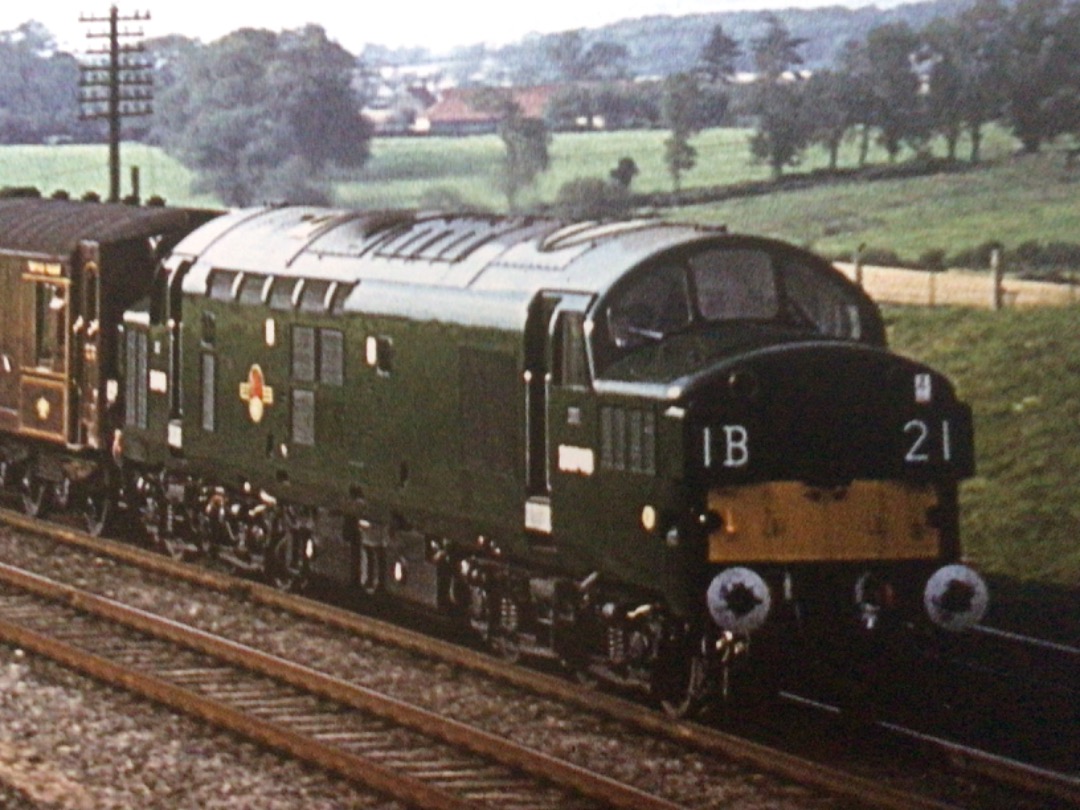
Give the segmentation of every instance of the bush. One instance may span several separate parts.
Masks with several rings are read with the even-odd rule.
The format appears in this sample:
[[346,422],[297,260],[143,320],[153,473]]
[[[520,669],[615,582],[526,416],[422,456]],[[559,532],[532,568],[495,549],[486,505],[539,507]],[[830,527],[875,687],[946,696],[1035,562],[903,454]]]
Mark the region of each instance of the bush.
[[990,267],[991,257],[995,250],[1003,252],[1002,258],[1006,259],[1002,243],[995,241],[987,241],[973,248],[959,252],[951,257],[948,263],[952,266],[963,267],[973,269],[986,269]]
[[862,262],[865,265],[874,265],[888,267],[901,267],[906,265],[894,250],[872,247],[867,247],[861,252]]
[[946,267],[946,252],[942,249],[935,248],[924,251],[920,256],[917,263],[922,268],[933,271],[943,271]]
[[592,219],[616,219],[624,216],[631,210],[631,197],[627,190],[621,186],[598,178],[578,178],[561,185],[554,204],[555,213],[560,217],[573,220]]
[[419,200],[419,208],[428,210],[462,212],[476,212],[480,207],[466,200],[463,194],[456,188],[446,185],[430,187],[424,191]]

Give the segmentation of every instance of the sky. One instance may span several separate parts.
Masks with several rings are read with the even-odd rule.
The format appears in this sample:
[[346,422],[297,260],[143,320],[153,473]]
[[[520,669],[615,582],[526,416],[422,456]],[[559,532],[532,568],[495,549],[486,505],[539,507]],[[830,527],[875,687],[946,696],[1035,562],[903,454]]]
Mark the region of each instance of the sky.
[[384,0],[376,5],[353,0],[303,0],[299,2],[229,3],[218,0],[77,0],[39,0],[25,5],[17,0],[0,3],[0,31],[8,31],[31,19],[41,22],[56,36],[63,50],[78,52],[92,46],[85,37],[96,26],[79,23],[80,16],[106,17],[114,1],[122,16],[149,11],[149,21],[126,24],[150,37],[176,33],[209,42],[241,27],[258,27],[278,31],[315,23],[324,27],[330,38],[356,53],[368,42],[392,46],[421,46],[437,50],[483,42],[497,45],[515,41],[530,33],[594,27],[620,19],[655,14],[675,15],[704,12],[836,5],[861,6],[894,6],[906,0],[539,0]]

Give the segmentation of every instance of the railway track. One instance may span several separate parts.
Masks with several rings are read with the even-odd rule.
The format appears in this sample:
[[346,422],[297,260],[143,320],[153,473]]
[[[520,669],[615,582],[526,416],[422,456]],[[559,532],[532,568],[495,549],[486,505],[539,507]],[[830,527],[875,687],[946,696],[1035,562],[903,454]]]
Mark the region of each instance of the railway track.
[[[555,699],[609,717],[657,737],[665,737],[687,747],[735,761],[835,795],[877,807],[949,807],[935,798],[915,795],[875,779],[861,776],[713,729],[690,723],[678,723],[636,705],[605,694],[587,693],[566,681],[505,663],[465,648],[348,612],[276,591],[257,584],[179,563],[129,546],[99,540],[49,524],[45,525],[17,514],[0,511],[0,517],[14,526],[81,546],[96,554],[111,556],[144,568],[148,567],[172,577],[180,577],[219,591],[242,592],[252,600],[364,636],[376,642],[409,649]],[[1029,795],[1045,797],[1049,802],[1080,802],[1080,782],[1067,776],[1048,773],[980,753],[925,739],[917,743],[927,749],[926,761],[950,762],[984,780],[988,776]]]
[[473,727],[445,719],[417,707],[229,640],[0,563],[0,638],[112,684],[120,686],[359,782],[412,805],[452,810],[483,806],[506,808],[640,808],[644,810],[676,810],[677,805]]

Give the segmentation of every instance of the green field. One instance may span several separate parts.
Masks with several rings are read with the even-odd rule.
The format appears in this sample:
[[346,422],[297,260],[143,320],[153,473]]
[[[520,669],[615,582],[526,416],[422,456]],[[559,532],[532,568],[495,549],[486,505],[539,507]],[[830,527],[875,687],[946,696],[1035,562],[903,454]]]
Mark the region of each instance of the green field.
[[[105,199],[108,195],[109,184],[107,147],[103,145],[66,145],[62,146],[0,146],[0,186],[34,186],[47,196],[58,190],[66,191],[75,199],[88,192],[95,192]],[[159,194],[171,203],[185,205],[220,205],[210,196],[192,194],[191,189],[192,175],[186,168],[157,148],[135,143],[126,143],[121,146],[123,196],[131,193],[130,168],[136,166],[140,169],[142,195],[144,199]]]
[[726,222],[732,229],[758,231],[788,239],[830,256],[849,256],[861,242],[871,247],[895,251],[905,261],[915,261],[926,252],[940,249],[950,256],[988,241],[998,241],[1010,249],[1030,240],[1041,242],[1080,242],[1080,167],[1067,171],[1062,151],[1049,150],[1039,155],[1001,158],[984,170],[860,184],[835,185],[678,210],[673,216],[700,222]]
[[[727,223],[732,229],[775,235],[834,256],[847,256],[860,244],[896,253],[911,262],[933,249],[951,255],[995,239],[1010,248],[1031,240],[1042,242],[1080,242],[1080,167],[1066,170],[1063,149],[1048,148],[1040,156],[1014,157],[1015,143],[1000,129],[990,129],[984,147],[985,166],[973,171],[868,183],[844,183],[661,212],[665,216],[709,223]],[[375,139],[369,164],[357,174],[337,178],[336,193],[340,204],[355,207],[407,207],[463,204],[498,211],[507,205],[498,188],[498,165],[504,150],[497,136],[463,138],[411,138]],[[633,158],[641,170],[632,187],[637,192],[669,191],[672,185],[663,163],[664,130],[556,135],[551,142],[552,167],[520,201],[525,205],[552,201],[563,183],[579,177],[606,177],[622,156]],[[90,189],[104,196],[107,190],[106,149],[102,146],[20,146],[0,148],[0,186],[37,185],[46,195],[63,188],[77,198]],[[702,133],[692,141],[698,152],[698,166],[682,178],[687,190],[768,178],[768,168],[749,163],[749,129],[714,129]],[[121,151],[125,167],[141,167],[143,198],[157,194],[176,204],[216,205],[211,197],[191,193],[191,173],[159,149],[126,143]],[[824,167],[827,158],[821,149],[810,150],[798,171]],[[845,143],[840,166],[852,166],[856,159],[856,143]],[[870,161],[884,163],[885,154],[873,149]],[[124,194],[130,189],[125,168]]]

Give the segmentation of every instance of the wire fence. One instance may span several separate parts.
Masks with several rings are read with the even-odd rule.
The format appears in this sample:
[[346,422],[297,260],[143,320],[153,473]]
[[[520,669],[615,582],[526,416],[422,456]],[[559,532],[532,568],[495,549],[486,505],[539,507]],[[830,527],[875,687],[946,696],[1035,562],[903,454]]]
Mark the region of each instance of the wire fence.
[[936,272],[869,266],[858,267],[853,263],[838,263],[837,267],[851,279],[859,281],[868,294],[878,302],[924,306],[962,306],[992,309],[1034,307],[1067,306],[1080,304],[1080,277],[1074,276],[1072,283],[1056,283],[1015,278],[991,271],[951,270]]

